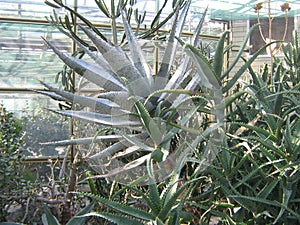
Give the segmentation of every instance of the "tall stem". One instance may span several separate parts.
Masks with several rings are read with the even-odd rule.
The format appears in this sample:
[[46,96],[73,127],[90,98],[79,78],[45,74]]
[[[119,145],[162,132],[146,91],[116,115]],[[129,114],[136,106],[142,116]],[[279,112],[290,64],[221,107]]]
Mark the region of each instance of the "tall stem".
[[111,21],[112,33],[113,41],[114,45],[118,45],[117,32],[116,20],[115,9],[114,0],[111,0]]
[[[263,34],[261,26],[259,26],[259,29],[260,35],[263,41],[267,44],[272,42],[272,23],[274,18],[272,17],[271,10],[271,0],[268,0],[268,7],[267,11],[268,21],[268,34],[269,42],[267,39]],[[288,2],[287,2],[282,5],[281,6],[281,10],[285,12],[285,28],[282,39],[280,40],[285,41],[288,29],[288,12],[290,9]],[[270,82],[272,82],[273,72],[273,68],[274,60],[273,58],[275,53],[272,48],[272,47],[271,43],[268,48],[269,49],[270,63],[271,71],[270,76]],[[258,15],[257,20],[260,25],[260,9],[262,8],[262,2],[260,3],[255,4],[254,8],[256,11]],[[282,44],[283,43],[279,44],[282,45]]]
[[[269,26],[268,34],[270,42],[272,42],[272,21],[273,19],[271,15],[271,0],[268,0],[268,19],[269,23],[268,26],[269,24],[268,28]],[[271,66],[270,82],[272,81],[273,73],[273,64],[274,64],[273,60],[273,56],[272,45],[269,45],[270,57],[270,68]]]
[[[154,66],[153,64],[154,71],[154,75],[157,75],[158,74],[159,66],[159,49],[155,44],[154,55]],[[155,5],[156,14],[159,10],[159,0],[156,0]],[[159,41],[158,39],[157,37],[157,41]]]
[[[259,29],[260,35],[262,39],[265,43],[266,45],[267,42],[263,34],[261,25],[259,25]],[[259,14],[260,11],[259,10],[257,11],[258,15],[257,21],[258,19],[258,24],[261,24],[260,19],[260,12]]]
[[282,40],[283,41],[285,41],[287,33],[288,27],[288,12],[289,11],[285,10],[285,29],[284,34]]
[[[73,196],[72,192],[75,191],[76,181],[77,176],[76,175],[76,165],[74,164],[75,160],[75,151],[74,146],[70,146],[70,159],[71,157],[70,165],[71,167],[70,172],[70,176],[68,181],[67,192],[65,198],[65,203],[62,208],[62,221],[61,221],[63,225],[68,223],[67,222],[72,218],[72,208],[71,210]],[[74,134],[74,121],[72,117],[70,120],[69,131],[71,136],[75,135]],[[75,13],[74,18],[74,22],[73,26],[74,28],[73,32],[77,35],[77,17]],[[72,74],[72,89],[73,93],[75,89],[75,72],[73,69]],[[78,8],[77,0],[74,0],[74,11],[77,12]],[[72,52],[74,53],[76,50],[76,44],[73,40],[72,45]]]

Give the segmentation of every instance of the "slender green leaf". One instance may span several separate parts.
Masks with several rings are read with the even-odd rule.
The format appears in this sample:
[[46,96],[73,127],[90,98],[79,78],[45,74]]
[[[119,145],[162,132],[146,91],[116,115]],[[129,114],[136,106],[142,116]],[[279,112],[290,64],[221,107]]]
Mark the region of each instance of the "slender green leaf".
[[272,181],[267,183],[262,190],[258,193],[257,197],[265,199],[269,196],[271,197],[273,197],[269,195],[272,195],[274,188],[278,185],[279,181],[278,179],[273,179]]
[[104,1],[102,0],[95,0],[96,3],[100,10],[104,13],[106,17],[110,18],[111,16],[107,7]]
[[177,46],[177,42],[174,37],[180,37],[184,24],[185,26],[185,21],[187,16],[188,10],[191,3],[191,2],[192,1],[188,0],[184,6],[180,15],[178,15],[180,7],[177,7],[176,9],[174,23],[172,27],[172,29],[170,33],[168,44],[165,50],[161,65],[157,75],[159,77],[166,78],[162,81],[160,78],[158,82],[162,82],[163,87],[164,87],[167,81],[167,77],[169,76],[172,65],[175,58]]
[[260,134],[264,136],[264,137],[269,139],[273,141],[276,141],[277,140],[276,136],[273,135],[273,134],[266,130],[260,127],[256,126],[254,126],[247,124],[237,122],[233,122],[233,124],[234,124],[245,127],[256,132],[256,133],[260,135]]
[[[128,174],[138,167],[144,164],[145,164],[145,162],[151,158],[151,154],[149,152],[149,154],[142,156],[125,164],[120,165],[120,166],[110,170],[111,171],[104,173],[106,174],[98,175],[96,176],[99,178],[112,178],[115,176],[123,176],[126,174]],[[115,158],[112,159],[110,163],[114,164],[114,160],[118,162],[119,164],[119,159],[115,157]],[[130,180],[131,182],[131,177]]]
[[[8,222],[0,222],[0,225],[26,225],[22,223]],[[45,224],[44,223],[44,225],[45,225]]]
[[[268,162],[261,164],[263,165],[256,166],[256,168],[253,168],[251,172],[250,172],[246,175],[238,182],[235,184],[234,185],[235,190],[237,188],[241,185],[246,184],[247,181],[254,176],[256,176],[259,171],[261,171],[261,169],[270,165],[275,165],[282,162],[284,160],[277,160],[269,162]],[[262,176],[263,177],[267,176],[268,175],[263,173]],[[251,161],[254,162],[254,160]]]
[[155,221],[156,224],[159,225],[165,225],[163,221],[159,218],[156,218]]
[[208,9],[208,6],[207,6],[202,14],[201,18],[193,34],[191,44],[195,45],[193,46],[198,46],[199,39],[202,28],[205,21]]
[[40,143],[41,145],[56,146],[62,146],[86,144],[96,143],[111,142],[121,140],[123,136],[121,135],[104,135],[102,136],[92,137],[80,138],[76,138],[68,140],[64,140],[47,142]]
[[162,12],[166,5],[168,1],[169,0],[165,0],[162,6],[158,11],[155,16],[150,26],[151,28],[156,27],[158,26],[160,17]]
[[153,210],[153,214],[157,216],[160,210],[161,210],[162,204],[159,194],[158,188],[156,183],[154,179],[155,178],[150,177],[150,181],[151,183],[149,185],[149,191],[148,196],[149,200],[153,203],[151,205],[155,207],[150,208]]
[[51,7],[56,8],[61,8],[61,6],[56,4],[54,4],[46,0],[46,1],[43,2]]
[[55,100],[60,101],[68,102],[66,101],[69,101],[65,98],[64,98],[61,96],[55,93],[47,91],[33,90],[32,91],[34,92],[45,95],[46,96],[48,96]]
[[[224,93],[231,89],[236,83],[237,81],[244,73],[250,66],[257,57],[269,46],[273,44],[279,42],[277,41],[269,43],[258,50],[247,62],[240,67],[240,68],[235,74],[229,81],[222,89],[223,94]],[[225,78],[225,71],[223,75]],[[228,69],[227,71],[229,72]]]
[[184,45],[186,51],[193,60],[197,69],[198,74],[200,77],[200,82],[201,82],[208,88],[213,88],[218,90],[219,89],[221,84],[220,81],[213,70],[212,66],[210,64],[207,59],[195,46],[185,43],[179,39],[178,39],[182,45]]
[[93,209],[94,205],[93,201],[92,203],[89,204],[79,212],[73,217],[70,219],[66,225],[82,225],[86,222],[87,218],[85,217],[81,217],[88,213]]
[[123,139],[125,139],[129,142],[133,144],[133,145],[138,147],[144,150],[145,151],[149,151],[151,152],[155,150],[154,148],[147,145],[137,138],[136,138],[132,136],[126,135],[128,134],[124,134],[121,136],[125,138]]
[[75,15],[89,27],[100,37],[104,40],[106,40],[106,38],[93,24],[80,13],[76,12],[75,10],[71,8],[66,5],[62,4],[61,0],[59,4],[60,5],[72,14],[74,14]]
[[296,212],[282,204],[277,201],[270,200],[261,198],[239,195],[241,196],[235,195],[231,195],[233,196],[227,196],[239,202],[239,200],[246,200],[254,202],[256,202],[268,205],[275,206],[279,208],[283,207],[286,210],[296,217],[299,222],[300,220],[300,214]]
[[[63,98],[59,99],[62,101],[68,101],[73,103],[77,103],[83,106],[86,106],[101,113],[105,114],[109,114],[113,112],[115,113],[113,114],[129,113],[128,111],[126,112],[121,109],[120,106],[109,100],[99,98],[82,96],[78,95],[65,91],[55,88],[42,82],[41,83],[51,91],[55,92],[57,94]],[[46,93],[46,95],[51,95],[50,93]],[[53,96],[56,97],[56,95]]]
[[173,10],[170,14],[168,14],[166,18],[161,22],[156,25],[157,26],[151,27],[151,29],[147,31],[140,36],[140,38],[147,38],[152,35],[161,28],[172,18],[175,13]]
[[132,218],[126,217],[123,215],[119,215],[111,213],[101,212],[93,212],[85,215],[87,217],[100,217],[110,221],[118,225],[144,225],[144,223],[140,221],[136,220]]
[[46,204],[44,204],[43,207],[45,214],[44,214],[45,216],[43,218],[43,224],[46,225],[60,225],[59,221],[57,219],[51,212]]
[[150,220],[154,219],[154,216],[152,214],[137,208],[131,206],[125,205],[115,201],[101,197],[102,196],[96,196],[89,193],[80,193],[95,200],[113,209],[131,216],[141,219],[146,220]]
[[227,35],[228,35],[229,31],[225,31],[222,35],[218,42],[217,47],[215,51],[215,55],[213,65],[213,69],[215,73],[218,80],[221,80],[222,70],[223,72],[224,52],[224,47]]
[[[171,183],[166,191],[162,208],[158,216],[158,218],[162,219],[163,220],[168,217],[171,210],[176,204],[177,206],[177,200],[180,195],[185,191],[188,186],[189,185],[200,180],[201,179],[203,179],[203,177],[198,177],[198,178],[190,180],[186,182],[181,186],[174,191],[173,188],[174,185],[177,185],[177,181],[174,182],[176,183]],[[168,192],[172,191],[172,193],[171,194]],[[169,196],[168,198],[166,197]],[[169,194],[171,195],[168,195]]]
[[255,24],[257,25],[252,26],[246,36],[244,40],[244,41],[240,47],[238,52],[234,59],[231,63],[227,69],[223,74],[221,78],[223,78],[229,75],[229,74],[236,65],[241,57],[248,42],[248,40],[250,36],[254,29],[256,29],[259,25],[260,24]]
[[235,93],[234,94],[227,97],[223,100],[225,104],[225,107],[229,107],[232,103],[238,99],[243,95],[246,94],[246,91],[242,90],[243,91],[239,91]]

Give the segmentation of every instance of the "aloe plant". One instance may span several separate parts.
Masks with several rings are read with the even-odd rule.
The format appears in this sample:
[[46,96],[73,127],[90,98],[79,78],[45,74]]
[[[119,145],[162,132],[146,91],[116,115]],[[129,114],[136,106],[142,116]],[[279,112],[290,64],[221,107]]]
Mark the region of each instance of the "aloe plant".
[[[190,66],[191,62],[188,55],[171,78],[172,65],[176,53],[177,43],[176,37],[180,36],[189,7],[191,1],[187,1],[180,14],[180,5],[176,5],[176,15],[175,22],[178,26],[173,26],[158,75],[154,75],[148,65],[136,38],[128,23],[124,14],[122,18],[131,57],[119,47],[106,42],[91,30],[81,26],[81,28],[89,38],[102,56],[97,55],[87,47],[79,45],[96,63],[92,63],[63,54],[55,45],[45,40],[49,46],[67,65],[84,78],[106,91],[94,98],[73,94],[44,84],[49,90],[41,93],[46,94],[58,100],[72,102],[90,108],[89,111],[62,110],[55,112],[111,127],[112,129],[109,135],[98,135],[94,137],[52,143],[60,145],[103,142],[114,143],[94,154],[88,154],[89,159],[98,164],[93,167],[100,171],[104,169],[103,177],[111,177],[123,172],[127,173],[141,167],[142,171],[135,170],[136,175],[132,173],[133,179],[142,174],[146,175],[146,167],[142,166],[150,159],[156,162],[159,176],[164,176],[170,174],[172,168],[166,168],[165,163],[175,163],[179,157],[182,161],[192,148],[205,138],[200,135],[210,136],[210,130],[204,131],[199,130],[197,122],[194,117],[201,114],[198,111],[201,105],[195,104],[195,101],[205,105],[216,105],[216,98],[203,94],[195,94],[198,90],[202,77],[197,73],[191,74]],[[205,88],[219,92],[219,83],[212,78],[204,83]],[[203,17],[193,37],[193,44],[197,43],[203,21]],[[123,162],[121,158],[127,155],[133,157],[130,161]],[[190,147],[184,137],[192,138]],[[100,168],[102,164],[107,164],[106,168]],[[205,111],[213,110],[212,106]],[[189,77],[193,77],[186,83]],[[109,155],[110,159],[106,160]]]
[[[96,194],[88,193],[76,193],[88,197],[95,202],[107,207],[104,209],[82,215],[82,218],[88,218],[92,217],[101,218],[110,221],[119,225],[132,224],[167,224],[178,225],[182,223],[187,223],[191,221],[194,215],[184,209],[185,203],[192,191],[205,177],[201,177],[194,178],[184,183],[180,180],[179,174],[172,177],[169,181],[165,181],[158,185],[156,183],[155,178],[150,176],[150,185],[145,189],[135,185],[139,182],[136,180],[129,184],[122,187],[121,189],[114,193],[108,199]],[[141,199],[142,199],[141,204],[143,206],[138,206],[126,204],[120,201],[118,197],[124,192],[133,194]],[[150,173],[154,172],[152,167]]]
[[[111,128],[108,132],[107,129],[101,130],[95,136],[51,143],[57,145],[104,143],[107,147],[95,152],[86,153],[85,158],[89,159],[93,168],[100,173],[100,177],[109,177],[124,182],[129,182],[138,177],[149,174],[146,164],[150,161],[155,164],[156,177],[162,179],[172,173],[178,173],[191,154],[197,153],[200,158],[201,170],[211,163],[220,148],[222,137],[222,130],[224,114],[224,108],[230,104],[244,92],[239,92],[232,96],[223,99],[223,94],[233,88],[238,80],[259,54],[266,46],[260,50],[248,61],[229,79],[229,75],[241,56],[251,31],[248,34],[237,55],[228,68],[224,70],[224,53],[230,48],[224,48],[227,32],[221,36],[216,51],[214,61],[212,65],[197,48],[199,41],[199,36],[206,12],[200,20],[190,43],[183,42],[180,37],[191,1],[185,1],[182,8],[182,2],[178,1],[174,8],[174,24],[170,33],[160,68],[156,75],[149,67],[137,40],[124,14],[122,18],[127,42],[130,52],[126,52],[120,47],[107,42],[96,32],[83,26],[80,27],[93,44],[89,46],[83,45],[75,36],[69,35],[94,62],[87,61],[66,55],[53,44],[45,40],[49,47],[71,68],[78,74],[90,82],[94,83],[104,93],[98,94],[95,98],[67,92],[44,84],[48,91],[38,91],[60,101],[72,102],[87,108],[89,110],[62,110],[54,112],[75,118],[99,124]],[[180,65],[174,71],[173,64],[179,42],[187,54],[183,57]],[[204,143],[204,150],[199,153],[200,143]],[[200,122],[204,117],[209,120],[205,123]],[[99,54],[94,53],[95,47]]]
[[196,208],[201,216],[198,220],[203,223],[208,223],[210,218],[215,217],[227,224],[299,224],[299,194],[297,186],[299,185],[299,130],[299,84],[291,82],[298,76],[292,61],[296,60],[297,44],[292,42],[285,50],[285,56],[284,60],[275,59],[272,76],[266,64],[259,73],[249,67],[250,83],[245,82],[243,87],[237,87],[235,93],[244,92],[235,101],[235,105],[231,105],[226,116],[227,124],[227,137],[222,146],[222,150],[215,161],[203,174],[210,178],[208,184],[201,184],[208,187],[205,192],[199,187],[199,195],[192,198],[192,206]]
[[[82,209],[67,222],[66,225],[78,225],[85,224],[88,218],[83,216],[84,215],[88,213],[93,209],[94,205],[93,201],[92,203],[88,204],[85,208]],[[42,215],[42,219],[43,225],[60,225],[59,221],[58,220],[51,212],[49,208],[45,205],[43,205],[44,211],[46,212]]]

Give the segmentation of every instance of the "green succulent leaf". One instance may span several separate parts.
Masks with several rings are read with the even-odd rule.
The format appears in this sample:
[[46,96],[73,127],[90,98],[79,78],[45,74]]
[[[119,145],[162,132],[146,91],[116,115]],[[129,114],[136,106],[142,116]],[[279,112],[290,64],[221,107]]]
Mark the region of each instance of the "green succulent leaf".
[[45,214],[44,213],[42,217],[43,223],[45,225],[60,225],[60,224],[56,217],[52,214],[47,205],[44,204],[43,207]]
[[61,8],[61,6],[56,4],[54,4],[46,0],[45,3],[46,4],[50,6],[50,7],[57,8]]
[[47,142],[39,143],[43,145],[54,146],[65,146],[72,145],[87,144],[96,143],[109,142],[113,142],[122,139],[123,136],[121,135],[98,135],[95,137],[77,138],[72,139],[68,140],[64,140]]
[[191,40],[192,40],[191,43],[192,44],[195,46],[198,46],[199,39],[202,28],[205,21],[206,16],[208,11],[208,6],[207,6],[202,14],[202,16],[195,30]]
[[[269,46],[273,44],[278,42],[279,41],[276,41],[269,43],[264,46],[257,51],[247,62],[240,67],[240,68],[224,87],[222,89],[223,93],[227,92],[229,90],[235,85],[237,81],[244,73],[261,53]],[[225,74],[229,73],[228,69],[225,73],[224,71],[223,77],[225,77],[224,73]]]
[[[235,93],[234,94],[229,96],[225,98],[224,98],[223,102],[224,100],[225,107],[229,107],[233,102],[237,100],[242,96],[246,94],[246,91],[242,90],[240,91],[239,91]],[[222,105],[221,107],[223,107]]]
[[154,216],[152,214],[137,208],[131,206],[125,205],[115,201],[111,200],[98,196],[93,195],[89,193],[80,193],[83,194],[85,196],[89,197],[113,209],[126,214],[130,216],[144,220],[150,220],[154,219]]
[[[243,204],[242,202],[243,200],[251,202],[255,202],[268,205],[274,206],[280,208],[282,207],[289,212],[294,216],[296,217],[299,222],[300,219],[300,214],[292,210],[288,207],[287,207],[283,204],[279,203],[278,201],[274,201],[266,199],[254,197],[249,196],[245,196],[239,195],[241,196],[235,195],[231,195],[233,196],[229,196],[238,202]],[[247,206],[246,206],[247,208],[249,207]]]
[[227,36],[229,32],[230,31],[225,31],[222,35],[219,41],[218,42],[217,47],[215,51],[215,55],[213,65],[213,69],[215,73],[218,80],[220,81],[222,76],[222,73],[224,65],[223,66],[224,60],[224,47]]
[[268,131],[262,128],[257,126],[253,126],[251,125],[238,122],[233,122],[233,124],[234,124],[245,127],[256,132],[257,134],[261,135],[265,136],[264,137],[276,142],[277,139],[276,136]]
[[273,179],[271,182],[266,184],[263,189],[259,192],[257,196],[260,198],[266,199],[267,198],[270,196],[271,197],[270,195],[272,195],[274,188],[278,185],[279,181],[278,179]]
[[144,225],[144,223],[129,217],[124,217],[126,216],[111,213],[103,212],[94,212],[84,215],[87,217],[100,217],[105,219],[118,225]]
[[104,1],[102,0],[95,0],[96,3],[100,10],[104,13],[106,17],[110,18],[111,16],[107,7]]
[[[55,88],[42,82],[41,83],[51,91],[56,93],[54,94],[50,92],[46,92],[45,94],[54,98],[56,97],[56,100],[71,102],[75,103],[88,107],[101,113],[108,114],[114,111],[116,115],[119,110],[119,114],[124,113],[129,113],[127,110],[127,112],[121,109],[120,106],[113,102],[107,99],[88,97],[74,94],[70,92],[61,90],[57,88]],[[38,92],[42,92],[40,91],[35,91]],[[60,99],[59,97],[55,96],[60,96]]]
[[[140,82],[144,84],[146,89],[149,85],[146,83],[144,83],[143,77],[138,70],[132,63],[128,57],[123,50],[122,50],[118,47],[114,46],[100,38],[92,31],[83,27],[81,27],[81,28],[94,44],[102,55],[103,57],[120,80],[124,79],[125,78],[130,82]],[[113,90],[109,88],[108,88],[107,90]]]
[[[26,225],[22,223],[8,222],[0,222],[0,225]],[[46,225],[45,223],[44,225]]]
[[148,200],[152,202],[151,203],[149,206],[152,206],[151,209],[153,213],[153,215],[157,216],[160,210],[161,210],[162,204],[159,194],[158,188],[156,183],[154,179],[155,178],[150,177],[149,192],[147,197],[150,199]]
[[73,217],[70,219],[66,225],[82,225],[86,222],[87,218],[84,215],[90,212],[94,207],[94,203],[93,202],[89,204],[85,207]]
[[200,81],[204,86],[210,89],[212,89],[212,88],[217,90],[221,87],[221,83],[207,59],[195,46],[191,45],[180,40],[180,42],[184,47],[189,56],[192,58],[196,66]]
[[135,137],[124,134],[121,136],[125,138],[123,139],[125,139],[129,142],[131,143],[135,146],[137,146],[145,151],[149,151],[150,152],[154,151],[154,148],[147,145],[137,138],[135,138]]
[[223,73],[222,78],[223,78],[229,75],[229,74],[236,65],[241,57],[246,46],[248,42],[248,40],[250,36],[254,29],[256,29],[259,25],[260,24],[255,24],[257,25],[252,26],[248,32],[245,38],[243,43],[242,44],[239,48],[239,50],[233,61],[231,63],[225,72]]
[[199,177],[195,179],[190,180],[186,182],[181,186],[179,188],[175,188],[173,187],[177,187],[178,181],[180,180],[176,179],[176,174],[174,181],[169,184],[166,191],[165,190],[165,194],[163,198],[162,207],[157,217],[163,221],[164,221],[164,219],[168,217],[170,212],[172,208],[178,204],[177,199],[178,201],[178,198],[185,190],[188,186],[189,185],[200,180],[201,179],[203,179],[203,177]]

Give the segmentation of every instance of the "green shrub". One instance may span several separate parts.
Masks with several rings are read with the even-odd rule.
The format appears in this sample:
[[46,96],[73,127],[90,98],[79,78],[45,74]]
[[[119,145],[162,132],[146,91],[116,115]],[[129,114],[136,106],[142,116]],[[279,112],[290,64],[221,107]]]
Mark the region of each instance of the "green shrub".
[[5,221],[5,217],[7,213],[7,208],[14,200],[22,190],[24,182],[21,173],[23,166],[23,160],[24,160],[20,146],[21,146],[22,142],[23,135],[22,128],[19,121],[14,117],[13,113],[7,112],[5,108],[0,104],[0,221]]

